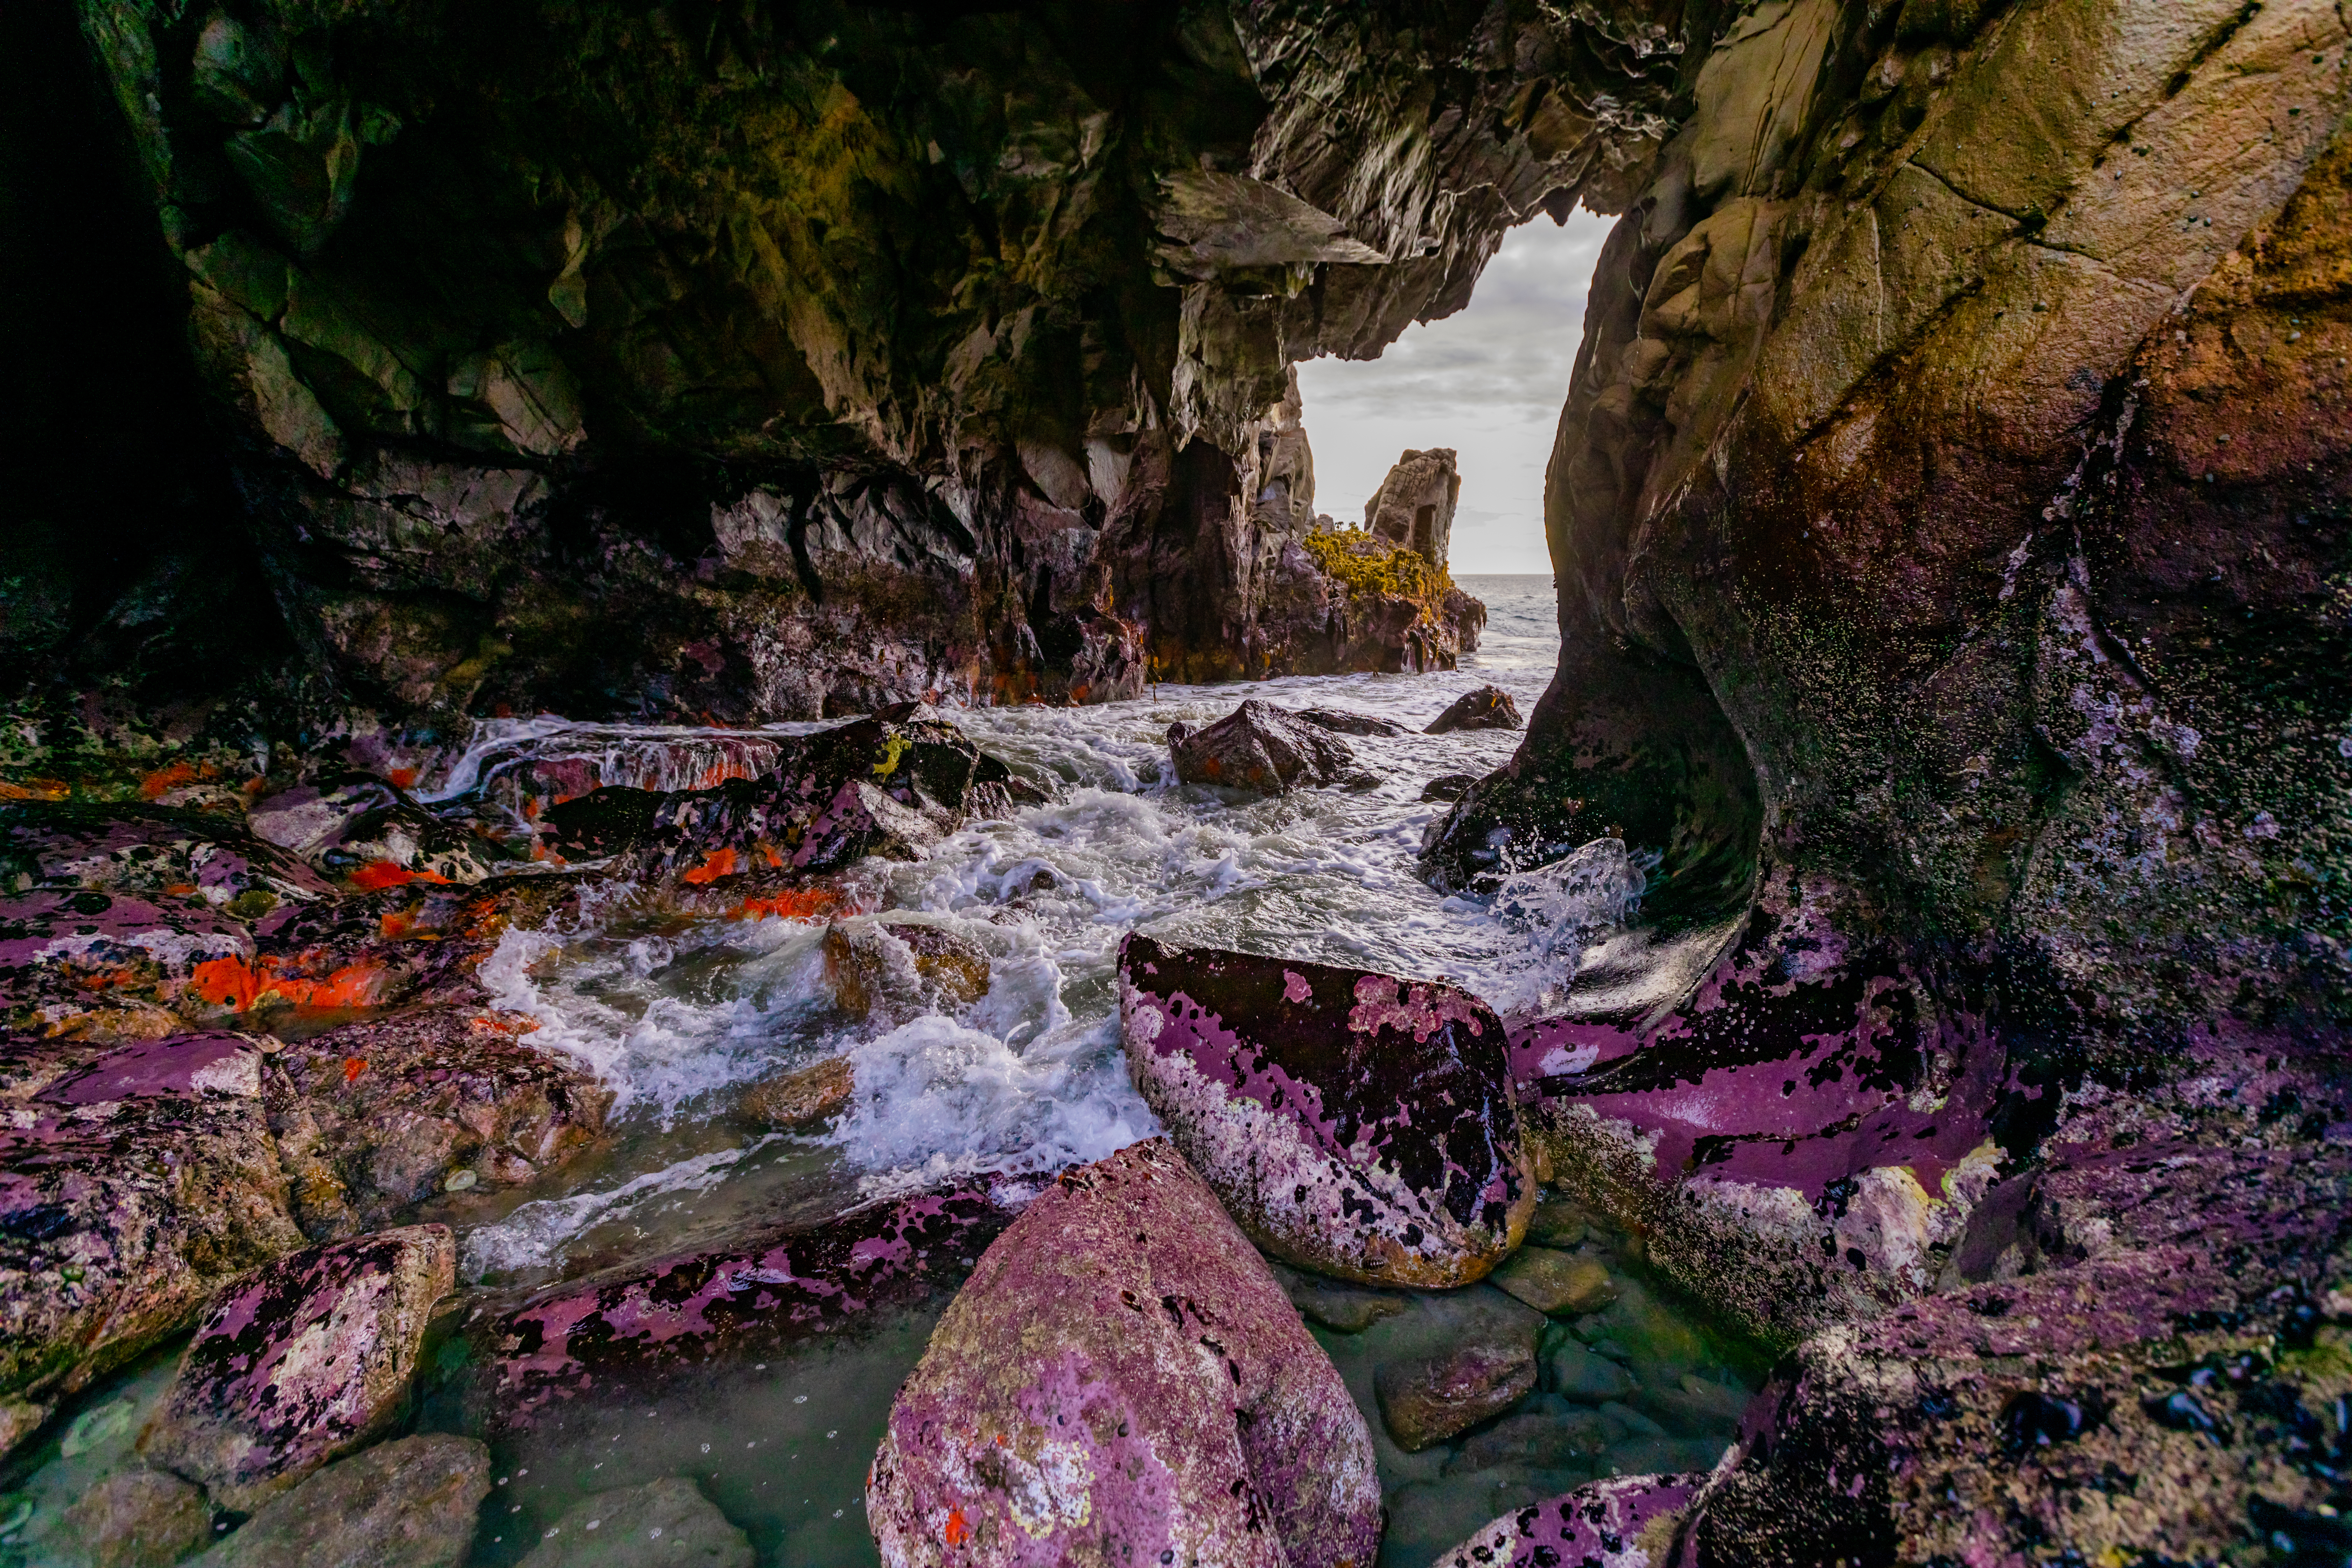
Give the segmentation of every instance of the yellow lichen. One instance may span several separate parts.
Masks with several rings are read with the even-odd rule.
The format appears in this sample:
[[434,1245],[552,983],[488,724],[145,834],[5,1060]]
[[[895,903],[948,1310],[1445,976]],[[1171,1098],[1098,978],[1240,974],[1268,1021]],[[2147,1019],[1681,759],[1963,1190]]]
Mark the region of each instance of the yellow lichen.
[[1446,569],[1432,565],[1415,552],[1376,538],[1366,529],[1354,528],[1319,531],[1307,534],[1301,542],[1322,572],[1358,593],[1389,595],[1431,603],[1440,600],[1454,586]]

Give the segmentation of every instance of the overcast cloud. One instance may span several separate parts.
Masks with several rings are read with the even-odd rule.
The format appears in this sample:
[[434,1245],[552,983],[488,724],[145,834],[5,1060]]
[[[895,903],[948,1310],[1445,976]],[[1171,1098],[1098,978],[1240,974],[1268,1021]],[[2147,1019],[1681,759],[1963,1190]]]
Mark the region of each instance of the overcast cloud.
[[1322,358],[1299,366],[1305,425],[1316,458],[1318,510],[1346,522],[1361,521],[1364,502],[1404,449],[1450,447],[1456,449],[1464,485],[1451,547],[1455,574],[1549,571],[1542,533],[1541,493],[1544,470],[1579,344],[1587,287],[1612,220],[1580,212],[1561,227],[1542,217],[1512,232],[1481,276],[1470,306],[1448,320],[1411,328],[1376,361],[1360,363]]

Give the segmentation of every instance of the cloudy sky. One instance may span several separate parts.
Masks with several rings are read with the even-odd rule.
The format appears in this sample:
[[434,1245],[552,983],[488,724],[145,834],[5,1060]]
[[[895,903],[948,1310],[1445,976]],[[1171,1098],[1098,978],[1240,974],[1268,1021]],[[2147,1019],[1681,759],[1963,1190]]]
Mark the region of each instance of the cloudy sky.
[[1542,479],[1579,343],[1588,281],[1612,220],[1579,212],[1562,227],[1541,216],[1511,233],[1480,278],[1471,305],[1449,319],[1411,328],[1376,361],[1360,363],[1324,357],[1299,366],[1305,424],[1315,458],[1318,510],[1345,522],[1360,523],[1365,501],[1405,448],[1454,447],[1464,483],[1453,534],[1451,567],[1455,574],[1550,572],[1542,531]]

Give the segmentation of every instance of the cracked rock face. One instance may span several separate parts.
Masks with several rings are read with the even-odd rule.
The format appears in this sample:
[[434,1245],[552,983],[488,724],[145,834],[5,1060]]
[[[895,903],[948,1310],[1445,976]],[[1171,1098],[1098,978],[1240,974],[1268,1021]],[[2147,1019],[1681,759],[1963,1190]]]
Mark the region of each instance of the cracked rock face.
[[887,1565],[1037,1563],[1098,1552],[1112,1561],[1333,1568],[1373,1560],[1382,1524],[1371,1439],[1339,1376],[1257,1254],[1168,1141],[1152,1140],[1062,1175],[993,1244],[934,1332],[925,1356],[899,1393],[868,1483],[867,1516]]
[[1171,948],[1136,933],[1120,949],[1121,1025],[1131,1076],[1176,1142],[1245,1230],[1273,1255],[1329,1276],[1368,1283],[1443,1288],[1475,1282],[1518,1245],[1536,1200],[1498,1019],[1478,1000],[1446,985],[1214,950]]

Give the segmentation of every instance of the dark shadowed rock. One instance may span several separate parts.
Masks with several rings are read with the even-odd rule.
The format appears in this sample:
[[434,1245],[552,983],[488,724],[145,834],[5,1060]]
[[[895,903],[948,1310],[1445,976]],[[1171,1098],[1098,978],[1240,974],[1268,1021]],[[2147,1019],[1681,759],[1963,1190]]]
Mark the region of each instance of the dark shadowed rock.
[[1433,778],[1425,784],[1420,798],[1424,802],[1434,801],[1451,802],[1457,799],[1478,782],[1477,775],[1464,773],[1450,773]]
[[830,1220],[557,1285],[467,1331],[483,1363],[473,1386],[481,1418],[496,1427],[531,1426],[572,1399],[643,1385],[724,1353],[762,1351],[863,1326],[884,1309],[918,1302],[957,1277],[1009,1216],[983,1193],[967,1189],[879,1202]]
[[158,1470],[136,1468],[119,1471],[99,1481],[68,1509],[63,1519],[68,1536],[91,1568],[167,1568],[203,1547],[213,1537],[212,1516],[202,1489],[187,1481]]
[[1405,1311],[1409,1299],[1401,1293],[1351,1286],[1291,1268],[1276,1261],[1268,1265],[1296,1308],[1309,1321],[1344,1332],[1357,1333],[1383,1320]]
[[305,1245],[289,1204],[288,1175],[268,1129],[265,1053],[247,1037],[215,1032],[109,1047],[16,1039],[0,1046],[0,1100],[11,1116],[0,1131],[0,1388],[42,1399],[74,1389],[186,1325],[214,1289],[226,1279]]
[[292,1091],[278,1120],[281,1145],[299,1142],[335,1173],[360,1224],[379,1225],[452,1185],[510,1185],[530,1181],[561,1164],[601,1134],[614,1091],[575,1058],[532,1043],[536,1022],[522,1015],[478,1008],[443,1007],[341,1025],[280,1049],[273,1060]]
[[1271,704],[1251,699],[1224,719],[1179,736],[1170,735],[1177,777],[1182,782],[1277,795],[1297,788],[1354,783],[1361,776],[1352,751],[1327,730]]
[[1631,1476],[1596,1481],[1499,1518],[1438,1561],[1438,1568],[1552,1568],[1560,1563],[1583,1568],[1666,1568],[1681,1521],[1703,1476],[1684,1474]]
[[1460,697],[1425,728],[1424,734],[1439,734],[1460,731],[1497,729],[1518,730],[1523,724],[1515,700],[1500,688],[1489,685],[1477,689]]
[[1207,949],[1178,949],[1131,934],[1121,949],[1121,1022],[1131,1077],[1171,1133],[1239,1222],[1267,1251],[1307,1268],[1367,1283],[1446,1288],[1479,1279],[1518,1243],[1536,1193],[1522,1144],[1498,1021],[1477,999],[1446,985]]
[[1395,721],[1373,715],[1341,710],[1310,708],[1295,711],[1298,720],[1336,733],[1367,737],[1391,737],[1410,733],[1406,727]]
[[751,1568],[757,1559],[747,1537],[687,1478],[663,1478],[638,1486],[599,1492],[570,1507],[521,1561],[520,1568]]
[[[1506,1415],[1468,1437],[1456,1457],[1447,1463],[1448,1475],[1513,1465],[1550,1472],[1590,1467],[1610,1448],[1610,1429],[1604,1417],[1589,1410],[1548,1408],[1526,1409]],[[1532,1406],[1539,1402],[1531,1398],[1525,1403]]]
[[1333,1568],[1370,1563],[1381,1534],[1381,1503],[1370,1436],[1338,1374],[1255,1251],[1169,1142],[1155,1139],[1063,1175],[994,1243],[937,1328],[923,1359],[899,1393],[869,1480],[867,1515],[887,1564],[1049,1563],[1099,1552],[1105,1561]]
[[739,1113],[757,1124],[785,1131],[803,1130],[826,1121],[850,1101],[855,1090],[854,1068],[846,1056],[832,1058],[764,1079],[746,1091],[738,1104]]
[[1422,1353],[1380,1365],[1374,1382],[1383,1422],[1399,1447],[1412,1453],[1485,1422],[1518,1402],[1537,1386],[1537,1343],[1545,1321],[1539,1313],[1501,1297],[1483,1292],[1454,1303],[1454,1321],[1444,1342]]
[[322,1469],[263,1506],[253,1517],[195,1561],[199,1568],[458,1568],[469,1554],[480,1500],[490,1491],[489,1454],[479,1441],[434,1433],[381,1444]]
[[202,1484],[217,1505],[244,1513],[383,1432],[403,1407],[428,1312],[454,1284],[454,1245],[446,1227],[420,1225],[295,1253],[226,1291],[213,1306],[186,1349],[163,1408],[140,1440],[148,1462]]
[[604,858],[621,874],[701,885],[754,873],[812,874],[845,868],[869,855],[912,859],[966,821],[976,806],[994,807],[997,796],[975,803],[976,787],[1009,781],[1011,773],[926,705],[904,704],[852,722],[780,742],[772,770],[756,779],[729,781],[712,789],[666,793],[605,788],[551,808],[545,814],[543,843],[571,859]]
[[1601,1355],[1571,1339],[1563,1339],[1544,1355],[1544,1380],[1549,1390],[1578,1403],[1597,1405],[1624,1399],[1637,1388],[1634,1380],[1614,1361]]

